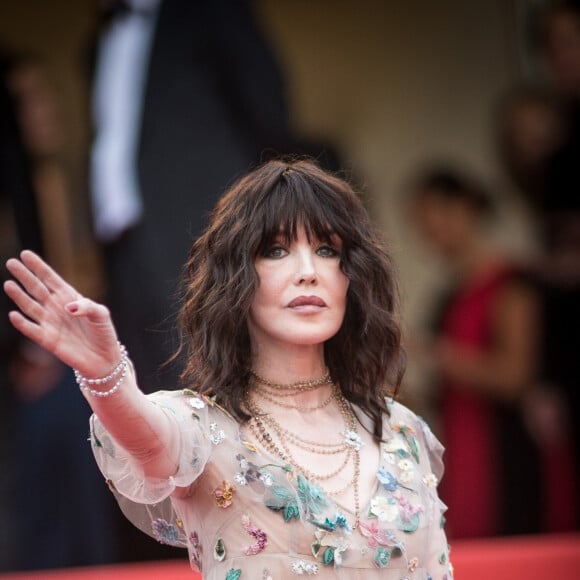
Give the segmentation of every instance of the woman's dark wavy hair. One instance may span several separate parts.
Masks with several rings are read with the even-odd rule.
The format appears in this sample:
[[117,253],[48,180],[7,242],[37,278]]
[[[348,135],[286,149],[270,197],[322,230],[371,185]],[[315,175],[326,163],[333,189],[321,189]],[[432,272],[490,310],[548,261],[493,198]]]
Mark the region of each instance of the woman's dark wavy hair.
[[333,234],[342,239],[341,269],[349,280],[345,318],[337,334],[325,342],[325,364],[347,400],[357,405],[373,422],[373,436],[381,439],[383,414],[388,412],[383,396],[395,395],[404,371],[406,358],[401,345],[401,335],[398,319],[398,302],[392,262],[379,241],[361,201],[347,182],[322,170],[313,162],[306,160],[274,161],[266,163],[239,180],[223,196],[212,213],[210,223],[204,234],[194,243],[185,269],[183,282],[184,302],[179,316],[182,335],[181,350],[186,350],[187,360],[181,379],[199,391],[215,397],[216,401],[241,422],[248,420],[243,403],[249,380],[249,367],[252,357],[247,321],[249,312],[259,281],[254,262],[281,234],[289,242],[296,239],[299,228],[303,227],[308,238],[328,242]]

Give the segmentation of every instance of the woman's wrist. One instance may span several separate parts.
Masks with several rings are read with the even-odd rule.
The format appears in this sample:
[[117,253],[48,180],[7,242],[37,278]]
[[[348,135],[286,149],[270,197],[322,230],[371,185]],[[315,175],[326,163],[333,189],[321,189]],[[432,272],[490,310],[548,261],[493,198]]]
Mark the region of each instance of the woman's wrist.
[[76,381],[80,388],[85,392],[96,397],[104,397],[112,395],[117,392],[129,370],[129,362],[127,350],[120,342],[119,347],[121,354],[121,358],[114,368],[107,374],[99,377],[89,378],[81,374],[77,369],[73,369]]

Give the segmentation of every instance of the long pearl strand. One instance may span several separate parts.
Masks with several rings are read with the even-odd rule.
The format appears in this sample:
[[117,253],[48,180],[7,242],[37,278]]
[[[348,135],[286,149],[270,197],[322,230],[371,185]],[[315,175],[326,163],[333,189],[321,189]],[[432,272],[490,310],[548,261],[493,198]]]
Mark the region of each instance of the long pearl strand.
[[[352,488],[355,505],[355,518],[354,529],[358,526],[360,511],[359,486],[360,472],[360,449],[362,442],[357,431],[357,420],[350,406],[337,387],[332,383],[332,392],[329,403],[325,401],[317,408],[322,408],[335,401],[338,406],[345,425],[342,442],[326,443],[308,440],[282,426],[272,415],[267,413],[247,394],[245,404],[251,416],[249,427],[253,436],[265,450],[289,464],[308,479],[320,485],[343,472],[352,463],[353,477],[342,488],[335,490],[324,490],[327,495],[337,496]],[[296,460],[289,447],[289,443],[314,455],[323,456],[345,454],[344,459],[338,467],[325,474],[314,473]],[[290,385],[279,385],[287,390],[298,385],[302,390],[307,383],[309,391],[330,381],[323,379]],[[315,410],[311,407],[302,408],[298,406],[282,405],[268,397],[263,397],[277,405],[305,411]],[[256,389],[255,394],[264,396],[260,389]],[[276,388],[276,384],[270,382],[269,387]]]

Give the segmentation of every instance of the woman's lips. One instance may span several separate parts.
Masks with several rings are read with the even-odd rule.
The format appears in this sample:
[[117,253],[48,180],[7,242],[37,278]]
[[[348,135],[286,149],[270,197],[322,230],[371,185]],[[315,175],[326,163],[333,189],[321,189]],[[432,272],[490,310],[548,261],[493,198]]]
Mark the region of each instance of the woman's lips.
[[303,308],[308,307],[323,308],[327,306],[325,302],[320,297],[312,295],[313,296],[300,296],[292,300],[286,307],[293,308]]

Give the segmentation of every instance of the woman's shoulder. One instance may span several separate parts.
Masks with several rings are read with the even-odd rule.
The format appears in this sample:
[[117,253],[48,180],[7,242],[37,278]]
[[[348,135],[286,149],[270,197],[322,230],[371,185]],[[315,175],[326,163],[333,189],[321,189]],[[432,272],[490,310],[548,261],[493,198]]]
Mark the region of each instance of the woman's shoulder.
[[387,407],[389,411],[389,415],[386,420],[388,425],[392,431],[399,431],[403,426],[420,432],[424,435],[430,437],[435,438],[429,426],[425,420],[411,409],[402,403],[391,398],[386,398]]
[[151,400],[161,407],[178,416],[185,414],[188,419],[192,418],[196,419],[207,418],[211,420],[219,420],[225,422],[235,422],[235,419],[221,406],[212,397],[189,388],[175,390],[160,390],[147,395]]
[[443,466],[442,457],[445,449],[425,420],[405,405],[388,397],[386,401],[390,413],[386,420],[384,431],[384,439],[388,441],[398,437],[403,439],[411,448],[415,448],[418,455],[426,455],[433,470],[440,479],[443,473]]
[[400,402],[388,396],[385,400],[389,411],[388,422],[391,427],[398,423],[403,422],[414,426],[425,424],[424,420],[407,406]]
[[187,388],[181,390],[169,391],[160,390],[146,396],[173,418],[183,437],[193,430],[201,434],[206,441],[212,444],[210,449],[226,440],[236,440],[239,429],[239,424],[233,416],[210,396],[191,389]]

